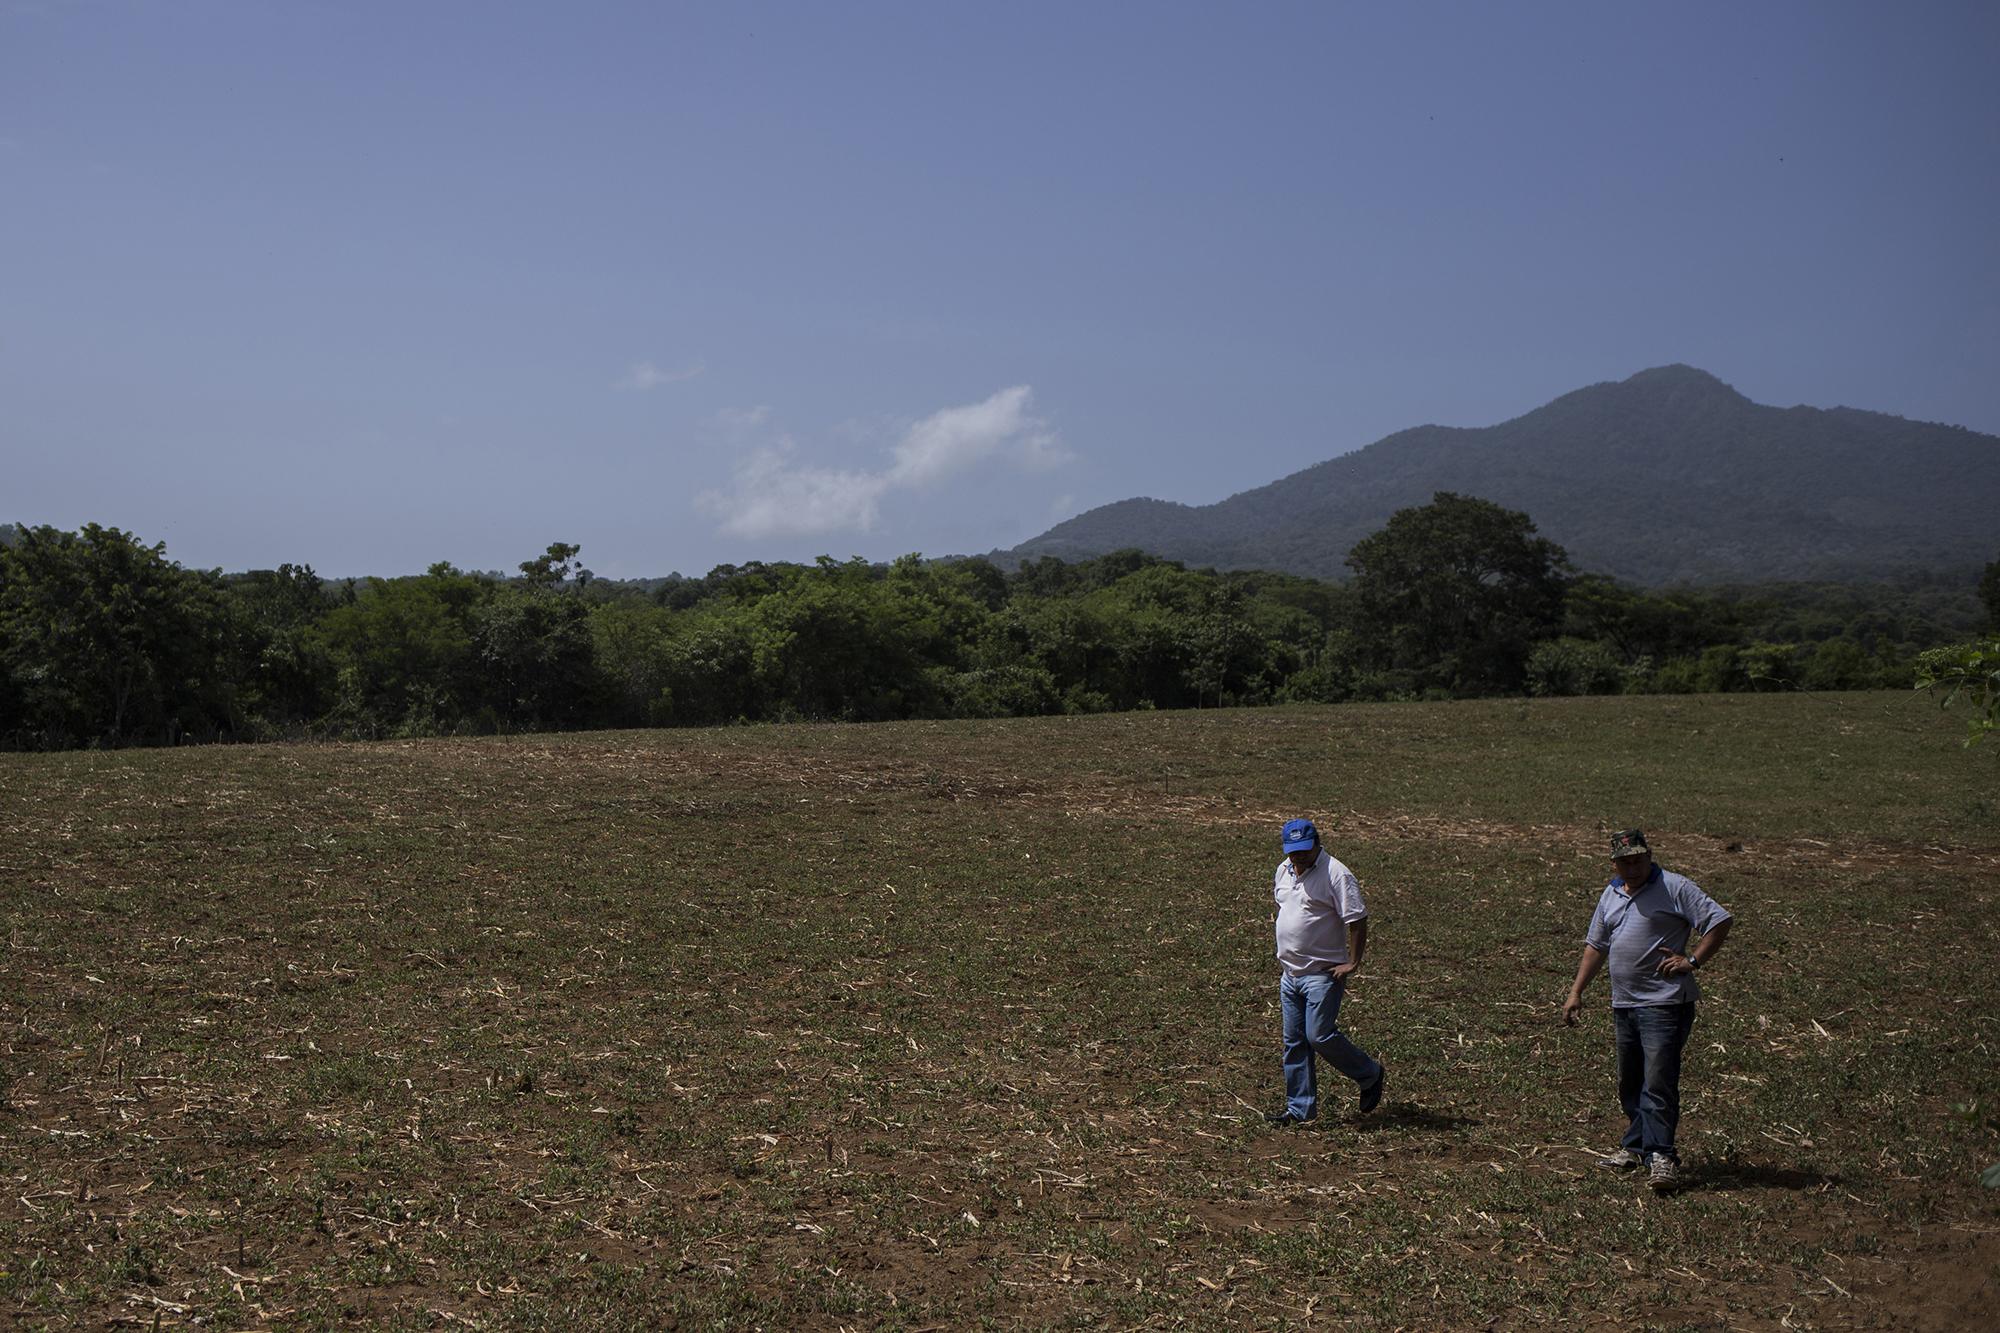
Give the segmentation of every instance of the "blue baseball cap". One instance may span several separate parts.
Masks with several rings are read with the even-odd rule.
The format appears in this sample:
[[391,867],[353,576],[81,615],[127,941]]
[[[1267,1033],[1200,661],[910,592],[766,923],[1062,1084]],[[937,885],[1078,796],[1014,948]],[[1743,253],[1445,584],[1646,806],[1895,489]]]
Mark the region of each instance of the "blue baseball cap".
[[1289,821],[1282,827],[1282,849],[1287,853],[1313,849],[1319,845],[1319,836],[1315,825],[1310,819],[1299,818]]

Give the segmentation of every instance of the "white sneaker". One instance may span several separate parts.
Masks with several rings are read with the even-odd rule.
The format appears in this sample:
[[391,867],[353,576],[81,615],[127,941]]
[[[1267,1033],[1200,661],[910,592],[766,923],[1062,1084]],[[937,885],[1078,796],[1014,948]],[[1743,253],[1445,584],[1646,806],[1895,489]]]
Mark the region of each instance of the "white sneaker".
[[1601,1167],[1622,1171],[1633,1169],[1640,1165],[1641,1158],[1630,1150],[1622,1146],[1609,1154],[1598,1158],[1596,1164]]
[[1671,1158],[1661,1153],[1653,1153],[1647,1160],[1649,1186],[1656,1192],[1663,1193],[1676,1189],[1679,1184],[1678,1164]]

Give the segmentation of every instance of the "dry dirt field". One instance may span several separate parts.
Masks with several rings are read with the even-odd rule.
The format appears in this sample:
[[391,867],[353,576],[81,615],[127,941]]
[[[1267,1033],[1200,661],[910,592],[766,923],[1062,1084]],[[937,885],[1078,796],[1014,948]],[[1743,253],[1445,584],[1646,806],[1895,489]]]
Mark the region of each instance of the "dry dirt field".
[[[2000,744],[1963,749],[1961,721],[1914,697],[1863,694],[1447,703],[857,727],[816,726],[0,757],[0,1318],[24,1327],[752,1327],[1973,1328],[2000,1308],[2000,1192],[1978,1182],[2000,1151]],[[1618,1136],[1605,982],[1575,1030],[1557,1020],[1614,826],[1632,823],[1738,916],[1736,932],[1711,970],[1687,1066],[1683,1192],[1663,1200],[1590,1164]],[[1343,1024],[1392,1071],[1384,1109],[1361,1119],[1342,1091],[1309,1127],[1267,1128],[1281,1095],[1269,884],[1280,820],[1310,813],[1368,892],[1373,934]]]

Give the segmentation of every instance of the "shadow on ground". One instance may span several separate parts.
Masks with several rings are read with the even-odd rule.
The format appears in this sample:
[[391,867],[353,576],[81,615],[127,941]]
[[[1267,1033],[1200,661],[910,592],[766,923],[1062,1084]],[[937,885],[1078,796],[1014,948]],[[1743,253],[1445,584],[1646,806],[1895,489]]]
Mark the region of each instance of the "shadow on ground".
[[1838,1182],[1838,1176],[1807,1170],[1750,1163],[1696,1166],[1683,1172],[1683,1188],[1728,1192],[1740,1190],[1765,1189],[1800,1191],[1820,1188]]
[[1434,1110],[1417,1103],[1390,1101],[1376,1111],[1357,1119],[1353,1126],[1358,1132],[1375,1133],[1391,1131],[1428,1131],[1445,1132],[1461,1130],[1475,1123],[1476,1119],[1448,1111]]

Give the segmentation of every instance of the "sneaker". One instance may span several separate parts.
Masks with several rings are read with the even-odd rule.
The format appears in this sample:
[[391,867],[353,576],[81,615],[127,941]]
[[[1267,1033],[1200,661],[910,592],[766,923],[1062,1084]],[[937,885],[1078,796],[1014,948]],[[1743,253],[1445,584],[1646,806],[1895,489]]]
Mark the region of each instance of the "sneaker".
[[1597,1159],[1596,1166],[1622,1171],[1631,1170],[1641,1165],[1641,1157],[1625,1147],[1621,1146],[1613,1152]]
[[1358,1106],[1359,1112],[1364,1114],[1374,1110],[1381,1102],[1386,1081],[1386,1069],[1384,1068],[1373,1083],[1361,1087]]
[[1287,1111],[1267,1113],[1265,1118],[1270,1125],[1277,1127],[1284,1127],[1304,1123],[1307,1118],[1286,1110]]
[[1653,1153],[1647,1160],[1649,1186],[1656,1192],[1663,1193],[1676,1189],[1679,1184],[1678,1164],[1671,1158],[1662,1153]]

